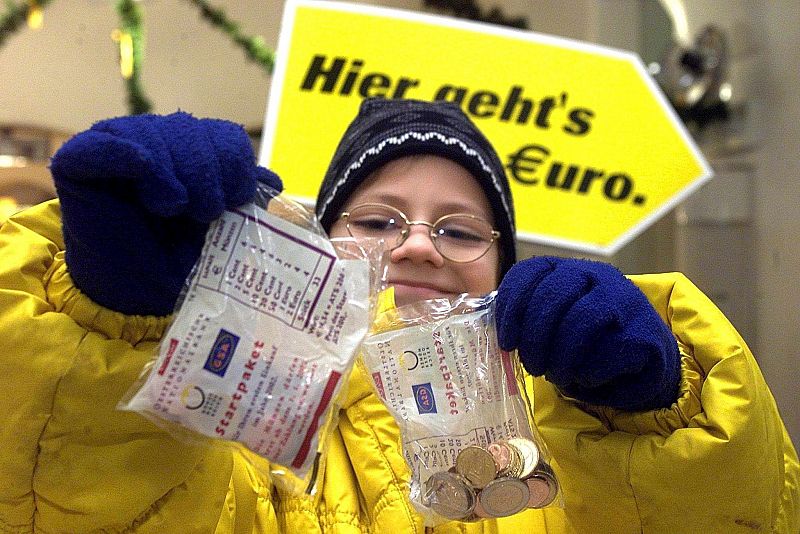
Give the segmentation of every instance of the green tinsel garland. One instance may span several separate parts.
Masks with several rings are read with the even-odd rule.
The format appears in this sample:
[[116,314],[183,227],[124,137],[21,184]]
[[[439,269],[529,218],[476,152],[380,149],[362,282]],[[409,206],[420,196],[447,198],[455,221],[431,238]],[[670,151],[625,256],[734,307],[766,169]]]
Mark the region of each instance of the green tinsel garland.
[[133,47],[133,67],[131,76],[125,81],[128,92],[128,101],[130,114],[141,114],[151,112],[152,104],[144,94],[140,82],[140,75],[143,51],[142,10],[133,0],[118,0],[116,6],[121,22],[121,31],[130,34]]
[[253,37],[242,34],[237,23],[230,20],[222,9],[211,6],[208,1],[200,0],[186,0],[199,8],[204,19],[213,26],[229,35],[233,41],[244,49],[250,59],[260,64],[268,74],[271,74],[274,64],[274,51],[267,48],[262,37],[259,36]]
[[[6,4],[7,12],[0,17],[0,47],[4,44],[5,40],[19,29],[26,22],[28,14],[32,6],[28,1],[21,4],[16,4],[10,0],[6,0]],[[43,9],[52,0],[37,0],[38,7]]]
[[[133,68],[131,77],[125,80],[128,96],[129,114],[149,113],[153,106],[145,95],[141,86],[140,74],[144,49],[144,39],[142,23],[142,9],[132,0],[117,0],[116,8],[121,20],[121,31],[131,35],[133,50]],[[274,62],[274,52],[267,47],[262,36],[246,36],[239,30],[239,25],[228,18],[222,9],[216,8],[202,0],[187,0],[200,9],[202,17],[213,26],[223,31],[238,45],[243,48],[250,59],[258,63],[268,74],[272,73]],[[0,48],[4,43],[5,39],[17,31],[26,21],[31,5],[28,1],[17,5],[11,0],[5,0],[7,10],[0,18]],[[43,8],[53,0],[37,0],[38,7]]]

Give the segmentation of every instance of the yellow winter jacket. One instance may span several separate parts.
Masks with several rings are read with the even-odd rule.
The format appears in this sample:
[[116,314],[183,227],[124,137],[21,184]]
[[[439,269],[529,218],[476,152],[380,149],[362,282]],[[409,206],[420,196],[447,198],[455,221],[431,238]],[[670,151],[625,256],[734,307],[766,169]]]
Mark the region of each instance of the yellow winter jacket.
[[[167,319],[123,316],[94,304],[73,286],[64,261],[58,202],[52,201],[14,216],[0,230],[0,365],[5,375],[0,385],[0,532],[29,533],[135,532],[140,533],[423,533],[427,531],[407,498],[409,474],[400,452],[398,429],[358,367],[352,376],[336,430],[328,446],[317,493],[311,496],[286,495],[271,483],[267,462],[238,447],[186,445],[134,413],[116,411],[114,407],[152,357]],[[730,533],[775,532],[796,534],[800,528],[799,464],[770,393],[748,348],[720,312],[681,274],[632,276],[672,328],[684,353],[680,399],[671,409],[630,414],[578,405],[560,397],[553,387],[539,378],[527,381],[534,395],[536,422],[551,452],[565,498],[564,509],[529,510],[511,518],[468,524],[453,522],[434,528],[435,533]]]

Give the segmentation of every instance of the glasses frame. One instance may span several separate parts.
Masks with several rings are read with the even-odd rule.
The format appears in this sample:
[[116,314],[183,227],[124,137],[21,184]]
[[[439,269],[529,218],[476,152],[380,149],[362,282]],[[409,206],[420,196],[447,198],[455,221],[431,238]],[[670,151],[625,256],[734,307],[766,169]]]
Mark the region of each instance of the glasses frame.
[[[491,247],[500,238],[501,233],[493,228],[486,219],[469,213],[457,213],[447,214],[439,218],[433,223],[422,220],[410,220],[404,212],[390,205],[379,203],[364,203],[353,207],[348,211],[343,211],[340,215],[340,219],[344,220],[348,232],[351,237],[357,238],[351,229],[349,219],[352,211],[366,207],[370,207],[387,208],[399,214],[406,226],[400,230],[400,241],[395,245],[387,250],[393,251],[402,246],[407,240],[410,234],[411,227],[415,225],[421,225],[429,228],[429,237],[436,251],[444,258],[454,263],[470,263],[478,260],[487,254]],[[439,236],[433,231],[442,221],[456,216],[461,217],[465,217],[486,223],[491,229],[491,238],[485,250],[479,255],[473,259],[467,260],[457,260],[450,257],[441,251],[437,240]]]

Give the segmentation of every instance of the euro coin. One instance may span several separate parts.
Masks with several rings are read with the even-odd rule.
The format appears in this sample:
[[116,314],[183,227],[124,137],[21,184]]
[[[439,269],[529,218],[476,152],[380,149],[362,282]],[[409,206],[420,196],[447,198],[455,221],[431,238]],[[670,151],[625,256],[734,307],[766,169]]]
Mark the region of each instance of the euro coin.
[[527,508],[541,508],[546,506],[554,500],[556,493],[555,487],[542,475],[535,474],[524,481],[529,489],[530,495]]
[[498,474],[503,477],[512,477],[519,478],[524,467],[522,452],[510,443],[506,441],[501,442],[509,450],[510,458],[508,467]]
[[469,446],[462,450],[458,455],[455,463],[456,471],[465,478],[476,488],[483,488],[497,476],[497,467],[493,456],[487,449],[477,446]]
[[487,450],[492,454],[499,474],[505,473],[509,468],[511,461],[511,452],[507,444],[500,442],[493,442],[487,446]]
[[507,442],[521,453],[522,460],[522,467],[518,476],[521,478],[526,478],[531,475],[539,462],[539,450],[537,445],[531,440],[523,438],[510,438]]
[[[556,496],[559,488],[556,476],[550,465],[542,461],[537,468],[531,477],[526,480],[532,495],[528,507],[533,508],[539,508],[544,507],[552,503]],[[536,497],[533,496],[536,492]]]
[[483,509],[490,517],[503,517],[512,515],[526,508],[530,498],[530,492],[526,483],[516,478],[498,478],[489,483],[479,494],[478,498]]
[[489,518],[493,517],[486,512],[482,505],[480,501],[479,494],[478,494],[473,511],[473,518]]
[[476,500],[475,492],[464,477],[456,473],[444,472],[434,473],[426,482],[422,501],[424,505],[431,509],[440,516],[450,519],[462,519],[470,515],[474,508]]

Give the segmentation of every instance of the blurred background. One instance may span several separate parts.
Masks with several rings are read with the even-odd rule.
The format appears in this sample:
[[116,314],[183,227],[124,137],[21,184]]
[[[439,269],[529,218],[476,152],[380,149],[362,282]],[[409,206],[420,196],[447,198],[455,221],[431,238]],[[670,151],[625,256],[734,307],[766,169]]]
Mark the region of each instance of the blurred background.
[[[800,446],[800,213],[800,159],[797,155],[800,138],[800,2],[785,0],[359,0],[363,3],[479,20],[621,48],[639,54],[680,115],[716,173],[714,179],[609,259],[627,274],[675,270],[685,272],[725,312],[754,351],[796,445]],[[283,0],[143,0],[139,2],[103,0],[8,0],[0,10],[0,219],[19,208],[55,196],[46,161],[64,140],[98,120],[139,110],[168,113],[180,108],[197,116],[225,118],[244,125],[258,144],[270,86],[271,54],[277,41]],[[571,252],[520,242],[521,256],[546,253],[571,256]]]

